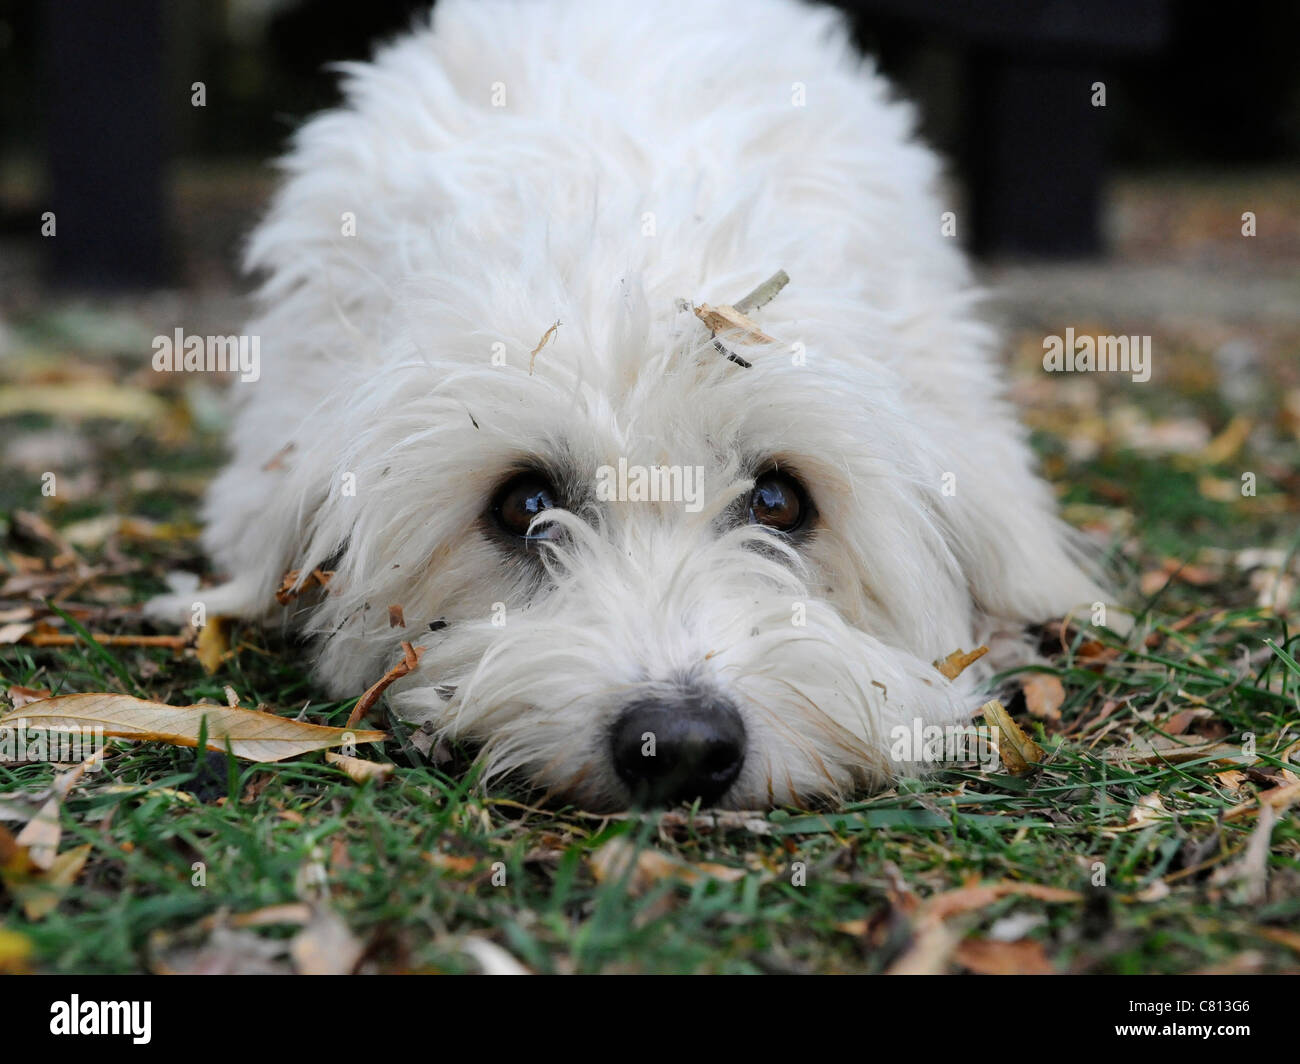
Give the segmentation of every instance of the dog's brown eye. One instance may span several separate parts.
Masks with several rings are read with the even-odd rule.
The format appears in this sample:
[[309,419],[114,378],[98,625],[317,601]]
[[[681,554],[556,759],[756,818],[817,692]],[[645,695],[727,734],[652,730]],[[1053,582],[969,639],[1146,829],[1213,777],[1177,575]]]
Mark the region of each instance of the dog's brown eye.
[[526,472],[513,477],[498,492],[492,507],[493,516],[500,527],[510,534],[532,540],[550,539],[549,529],[542,529],[530,536],[529,531],[530,523],[537,514],[557,506],[556,493],[550,481],[542,474],[535,472]]
[[759,475],[751,494],[749,508],[749,518],[751,523],[762,525],[783,532],[793,532],[803,524],[807,515],[808,507],[802,487],[794,478],[784,473],[775,470]]

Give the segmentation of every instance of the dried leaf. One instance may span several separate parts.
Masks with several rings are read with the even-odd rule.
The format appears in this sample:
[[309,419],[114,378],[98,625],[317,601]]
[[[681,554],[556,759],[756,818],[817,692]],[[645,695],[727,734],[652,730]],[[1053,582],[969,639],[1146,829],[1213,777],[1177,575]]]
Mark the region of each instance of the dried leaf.
[[276,601],[281,605],[287,605],[300,595],[314,587],[326,589],[335,572],[317,568],[308,573],[299,585],[300,570],[291,570],[285,573],[275,595]]
[[38,701],[52,697],[52,693],[44,689],[36,689],[16,685],[8,687],[7,695],[14,709],[18,709],[33,702]]
[[693,308],[695,314],[709,329],[712,334],[738,332],[740,339],[747,343],[777,343],[774,339],[763,332],[755,322],[731,305],[713,306],[707,303]]
[[[220,752],[229,744],[235,756],[257,762],[271,762],[347,743],[381,741],[387,736],[379,731],[355,731],[312,724],[260,711],[209,705],[173,706],[110,693],[87,693],[61,696],[28,705],[21,712],[30,725],[59,730],[102,728],[106,737],[163,742],[185,747],[196,746],[204,719],[207,723],[207,749]],[[0,720],[0,725],[17,718],[17,711]]]
[[646,893],[658,882],[669,878],[689,885],[704,879],[714,879],[729,882],[744,878],[746,870],[706,862],[690,864],[676,859],[658,850],[648,849],[637,850],[633,844],[623,836],[618,836],[605,843],[589,856],[592,871],[599,882],[619,880],[627,876],[627,890],[634,896]]
[[999,701],[991,700],[980,707],[987,723],[998,730],[998,747],[1001,760],[1011,774],[1018,775],[1029,771],[1033,763],[1041,762],[1045,755],[1043,749],[1022,730],[1009,715]]
[[950,654],[941,662],[934,663],[939,672],[951,681],[956,679],[965,669],[988,653],[989,648],[985,646],[980,646],[968,653],[959,649]]
[[984,938],[968,938],[960,943],[953,957],[958,963],[977,974],[998,975],[1051,975],[1056,973],[1045,953],[1042,943],[1029,939],[1010,942],[1002,942]]
[[28,962],[33,951],[31,940],[19,933],[0,927],[0,975],[28,974],[29,968]]
[[388,607],[389,626],[405,628],[406,624],[403,607],[395,604]]
[[197,656],[205,671],[210,675],[216,672],[230,650],[229,637],[229,620],[221,616],[213,616],[199,630],[196,647]]
[[530,352],[529,369],[529,375],[533,375],[536,356],[546,345],[552,338],[562,323],[558,320],[548,328],[534,349]]
[[1059,676],[1047,673],[1033,673],[1022,678],[1021,685],[1026,701],[1026,708],[1031,715],[1039,719],[1056,722],[1061,719],[1060,708],[1065,699],[1065,692]]
[[8,387],[0,397],[0,418],[19,413],[44,413],[61,420],[99,418],[142,424],[158,424],[164,421],[169,408],[158,397],[139,389],[97,381],[83,384]]
[[325,761],[338,767],[348,775],[354,782],[363,783],[374,781],[378,784],[386,782],[395,770],[395,764],[371,761],[327,751],[325,755]]
[[348,718],[346,726],[350,728],[359,723],[376,703],[382,694],[392,683],[408,674],[417,667],[420,656],[423,652],[423,648],[415,649],[410,642],[403,642],[401,646],[404,654],[403,660],[393,667],[361,696]]
[[7,873],[0,872],[10,893],[22,907],[27,918],[34,921],[42,919],[55,909],[63,896],[79,876],[92,848],[89,843],[55,857],[49,868],[27,876],[18,876],[11,879]]
[[981,909],[1004,897],[1013,895],[1029,897],[1048,902],[1077,902],[1082,900],[1082,895],[1075,891],[1038,884],[1005,881],[991,884],[972,884],[941,893],[925,900],[922,904],[922,911],[928,916],[946,919],[959,913]]
[[1211,757],[1218,761],[1240,761],[1244,756],[1240,748],[1216,742],[1205,742],[1185,744],[1165,741],[1153,743],[1143,741],[1135,744],[1131,747],[1107,749],[1102,756],[1105,761],[1129,764],[1179,763]]

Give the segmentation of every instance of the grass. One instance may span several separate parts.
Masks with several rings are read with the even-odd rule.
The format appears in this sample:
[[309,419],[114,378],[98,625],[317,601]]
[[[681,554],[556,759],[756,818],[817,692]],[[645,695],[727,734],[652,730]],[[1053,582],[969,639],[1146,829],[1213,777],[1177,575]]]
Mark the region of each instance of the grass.
[[[1248,857],[1260,791],[1288,782],[1282,753],[1300,737],[1300,633],[1289,630],[1285,611],[1263,607],[1250,573],[1224,561],[1208,575],[1135,585],[1169,558],[1204,569],[1198,549],[1229,544],[1296,549],[1293,499],[1253,510],[1248,502],[1214,502],[1197,489],[1199,475],[1235,477],[1233,464],[1199,470],[1108,445],[1090,459],[1072,460],[1043,432],[1035,441],[1076,512],[1124,514],[1129,525],[1114,541],[1138,617],[1127,638],[1103,629],[1044,630],[1045,665],[1066,693],[1057,720],[1035,718],[1018,695],[1007,705],[1048,752],[1041,769],[1022,777],[954,770],[831,810],[790,810],[718,820],[690,812],[612,818],[538,807],[510,787],[481,789],[459,753],[441,769],[416,752],[393,720],[394,741],[363,754],[397,766],[387,785],[357,784],[317,755],[266,766],[154,743],[118,744],[106,770],[72,790],[61,811],[64,849],[88,843],[92,853],[76,883],[41,920],[0,895],[0,931],[15,932],[31,949],[26,964],[43,972],[109,973],[218,966],[287,968],[297,920],[241,927],[239,916],[309,898],[343,917],[366,971],[478,971],[465,940],[486,936],[528,968],[543,972],[881,972],[917,956],[928,899],[976,882],[1047,885],[1078,895],[1051,901],[1015,894],[968,905],[949,922],[964,942],[992,943],[994,963],[1010,938],[1051,970],[1102,973],[1296,970],[1300,920],[1300,828],[1283,811],[1267,840],[1265,884]],[[160,589],[166,570],[203,567],[192,538],[198,493],[220,456],[216,431],[17,415],[0,423],[13,436],[61,431],[93,443],[58,498],[42,497],[37,468],[9,470],[0,481],[0,565],[10,577],[49,576],[49,586],[0,594],[0,609],[53,596],[65,614],[40,612],[60,630],[143,631],[133,606]],[[238,651],[208,676],[191,653],[103,647],[83,639],[69,648],[0,647],[2,686],[135,693],[176,704],[225,700],[228,685],[244,704],[340,725],[354,703],[323,701],[302,668],[299,650],[275,633],[241,626],[232,637]],[[1205,756],[1177,763],[1132,759],[1134,743],[1172,738],[1238,746],[1253,733],[1258,760],[1232,767]],[[50,567],[57,550],[17,514],[33,511],[85,544],[75,548],[92,576],[73,589]],[[48,764],[0,765],[0,796],[40,791],[55,775]],[[617,836],[662,860],[597,874]],[[153,521],[94,540],[85,525],[109,512]],[[987,967],[977,953],[948,950],[935,970]],[[37,347],[61,342],[54,326],[35,320],[26,339]],[[194,399],[163,394],[174,410]],[[720,865],[738,874],[689,874]],[[1222,415],[1206,398],[1207,423]]]

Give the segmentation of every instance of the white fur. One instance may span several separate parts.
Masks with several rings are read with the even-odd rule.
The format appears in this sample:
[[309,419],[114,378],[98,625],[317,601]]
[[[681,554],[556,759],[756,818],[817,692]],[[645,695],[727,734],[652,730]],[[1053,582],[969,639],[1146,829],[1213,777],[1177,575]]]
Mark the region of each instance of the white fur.
[[[209,612],[285,621],[315,637],[316,674],[335,695],[356,694],[399,658],[403,638],[425,648],[419,670],[391,695],[399,713],[482,744],[490,771],[511,771],[591,807],[627,802],[606,750],[609,725],[627,699],[686,674],[737,701],[749,736],[744,771],[722,802],[738,808],[847,794],[897,775],[885,737],[893,724],[966,720],[983,669],[948,684],[931,661],[1096,599],[1000,391],[996,337],[978,320],[969,272],[954,242],[942,236],[935,156],[912,139],[913,113],[852,50],[836,13],[784,0],[549,0],[441,0],[431,23],[345,70],[345,105],[305,124],[283,164],[288,177],[248,247],[248,267],[266,272],[251,332],[262,336],[263,379],[237,385],[232,460],[209,494],[204,544],[231,581],[204,596]],[[704,466],[707,505],[696,515],[673,503],[603,503],[583,515],[556,518],[569,530],[541,573],[482,532],[492,491],[517,462],[539,459],[585,482],[616,461]],[[717,516],[771,458],[799,471],[819,509],[819,531],[803,548],[751,549],[774,537],[753,527],[721,528]],[[754,318],[779,344],[747,350],[751,369],[722,358],[700,321],[677,301],[731,303],[782,267],[792,282]],[[272,596],[284,573],[338,559],[329,592],[280,609]],[[530,353],[555,320],[562,322],[529,371]],[[407,628],[389,628],[388,605],[403,605]],[[188,612],[192,594],[162,602],[161,609]],[[806,603],[807,625],[792,625],[793,603]],[[356,236],[341,236],[344,212],[355,214]],[[505,626],[492,625],[493,603],[505,604]]]

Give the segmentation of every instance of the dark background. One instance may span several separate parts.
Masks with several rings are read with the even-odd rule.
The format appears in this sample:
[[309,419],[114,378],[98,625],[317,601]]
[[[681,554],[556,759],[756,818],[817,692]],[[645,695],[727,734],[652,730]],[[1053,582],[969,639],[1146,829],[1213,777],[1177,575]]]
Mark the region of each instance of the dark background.
[[[1100,220],[1108,177],[1117,172],[1286,167],[1300,159],[1300,4],[1285,0],[1239,0],[1231,5],[1205,0],[846,0],[862,44],[922,110],[925,136],[946,154],[969,197],[974,222],[959,235],[977,254],[991,259],[1094,257],[1107,251]],[[423,14],[423,0],[0,0],[0,235],[28,242],[42,275],[74,288],[163,284],[196,267],[176,239],[184,211],[204,208],[177,203],[173,178],[178,165],[227,178],[228,189],[250,180],[249,199],[260,200],[259,176],[298,122],[337,99],[331,61],[365,57],[375,40],[398,33]],[[61,237],[38,248],[41,211],[55,209]],[[1107,107],[1091,107],[1088,86],[1097,79],[1106,83]],[[205,82],[207,106],[192,107],[190,85]],[[233,242],[212,251],[233,259]]]

